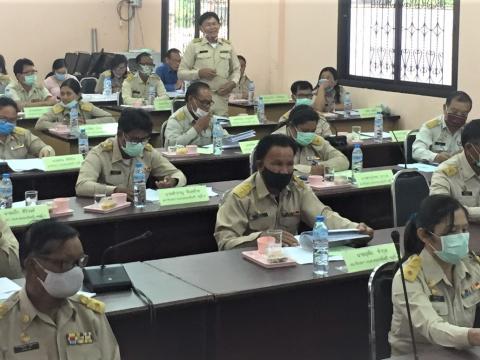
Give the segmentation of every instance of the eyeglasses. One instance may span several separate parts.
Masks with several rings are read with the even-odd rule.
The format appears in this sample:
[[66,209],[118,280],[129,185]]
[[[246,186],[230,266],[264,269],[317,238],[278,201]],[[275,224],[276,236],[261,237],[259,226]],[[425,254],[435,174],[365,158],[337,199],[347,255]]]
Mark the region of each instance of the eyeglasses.
[[85,254],[80,258],[77,260],[73,262],[59,259],[53,259],[47,256],[37,256],[38,258],[46,261],[54,265],[56,269],[61,269],[62,273],[70,270],[76,266],[83,268],[87,265],[89,257],[89,256]]
[[22,72],[23,75],[33,75],[39,72],[36,70],[32,70],[27,72]]
[[149,136],[145,138],[130,138],[125,135],[124,134],[125,141],[128,142],[137,143],[135,144],[142,143],[144,145],[145,145],[149,142],[150,138],[150,136]]
[[206,100],[202,101],[199,99],[195,97],[196,101],[201,105],[205,107],[210,107],[213,103],[214,105],[214,101],[212,100]]

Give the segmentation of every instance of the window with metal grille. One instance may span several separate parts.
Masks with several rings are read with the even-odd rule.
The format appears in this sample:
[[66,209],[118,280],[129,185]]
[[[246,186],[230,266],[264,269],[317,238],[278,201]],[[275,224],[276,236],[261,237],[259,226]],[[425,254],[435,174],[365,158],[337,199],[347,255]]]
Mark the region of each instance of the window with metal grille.
[[162,0],[162,18],[161,31],[162,45],[161,43],[162,58],[170,48],[176,48],[183,52],[192,39],[200,36],[200,31],[196,21],[203,12],[211,11],[215,12],[219,17],[222,25],[219,33],[219,37],[224,38],[228,38],[229,9],[229,0]]
[[338,60],[337,65],[344,85],[443,97],[457,88],[458,45],[459,27],[459,0],[339,0]]

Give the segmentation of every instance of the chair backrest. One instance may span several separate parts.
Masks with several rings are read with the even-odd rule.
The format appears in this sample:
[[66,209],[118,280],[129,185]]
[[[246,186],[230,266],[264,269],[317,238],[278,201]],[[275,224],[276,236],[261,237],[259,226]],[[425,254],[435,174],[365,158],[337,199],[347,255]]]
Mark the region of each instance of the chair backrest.
[[257,171],[256,158],[256,147],[255,147],[250,154],[249,158],[250,170],[250,175]]
[[76,53],[66,53],[65,56],[65,61],[68,73],[70,74],[74,74],[74,73],[78,59],[78,54]]
[[404,226],[412,214],[416,212],[420,205],[421,201],[429,195],[429,186],[427,181],[423,175],[415,170],[405,169],[397,172],[394,177],[391,187],[394,227]]
[[164,147],[165,145],[165,131],[167,124],[168,120],[167,120],[162,123],[159,136],[161,146]]
[[186,102],[185,100],[181,99],[174,99],[172,103],[172,114],[182,107],[185,106]]
[[394,274],[396,262],[388,262],[378,266],[373,270],[370,276],[368,284],[369,298],[369,319],[370,331],[369,335],[370,349],[370,360],[378,360],[390,357],[390,346],[388,340],[388,334],[390,330],[393,310],[392,297],[392,282]]
[[415,163],[416,162],[413,158],[412,153],[413,144],[416,140],[416,136],[419,131],[420,130],[417,129],[410,131],[407,135],[404,141],[404,152],[406,159],[407,164]]
[[138,71],[138,66],[135,58],[132,58],[128,59],[128,68],[131,73],[134,73]]
[[102,52],[95,52],[91,54],[90,60],[87,71],[87,76],[93,76],[98,77],[100,73],[99,68],[103,55],[103,49]]
[[82,93],[87,94],[94,94],[95,92],[95,88],[97,83],[97,79],[93,77],[85,77],[80,80],[81,87],[82,89]]
[[89,53],[78,53],[78,57],[74,72],[74,74],[77,74],[81,76],[86,76],[89,67],[91,56]]

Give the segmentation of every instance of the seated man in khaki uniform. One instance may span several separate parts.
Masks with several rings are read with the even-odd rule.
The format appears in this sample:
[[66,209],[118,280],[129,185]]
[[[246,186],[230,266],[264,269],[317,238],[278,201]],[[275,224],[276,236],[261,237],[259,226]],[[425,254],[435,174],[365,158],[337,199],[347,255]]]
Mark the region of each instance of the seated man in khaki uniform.
[[457,91],[448,96],[443,107],[443,114],[438,116],[422,125],[417,135],[412,147],[412,155],[415,160],[420,162],[441,163],[462,150],[461,143],[461,135],[469,113],[472,107],[472,101],[469,95],[461,91]]
[[66,224],[48,219],[33,224],[27,232],[23,246],[25,255],[23,262],[25,273],[25,286],[0,305],[0,359],[47,359],[51,360],[70,359],[87,359],[120,360],[119,347],[104,312],[105,306],[101,301],[76,294],[81,288],[83,281],[82,267],[86,265],[88,257],[84,252],[77,231]]
[[[280,124],[287,123],[290,113],[296,106],[303,105],[313,106],[313,87],[309,81],[299,81],[295,81],[291,86],[291,96],[293,101],[295,101],[294,108],[290,110],[280,117],[278,121]],[[324,138],[328,136],[333,135],[329,124],[323,115],[319,111],[319,119],[317,124],[316,133]]]
[[0,97],[0,159],[21,159],[37,157],[42,158],[42,157],[55,156],[55,150],[50,146],[46,145],[43,141],[26,129],[15,126],[17,118],[18,106],[14,100],[4,97]]
[[5,95],[11,98],[17,102],[19,108],[23,110],[24,107],[28,107],[49,106],[54,105],[57,101],[48,91],[44,86],[38,83],[37,72],[33,62],[28,59],[24,58],[16,61],[13,68],[15,75],[17,81],[13,81],[5,88]]
[[149,114],[145,111],[140,109],[124,109],[118,121],[118,131],[116,137],[108,139],[95,147],[89,152],[80,170],[76,185],[76,195],[93,197],[96,192],[110,195],[115,192],[126,193],[132,199],[133,191],[133,175],[136,161],[143,162],[146,180],[151,175],[156,181],[157,188],[166,188],[186,185],[185,175],[173,165],[148,143],[153,127]]
[[228,193],[218,211],[215,232],[215,237],[220,250],[231,249],[237,247],[256,246],[256,239],[268,230],[279,229],[283,230],[283,244],[289,246],[298,245],[294,237],[301,221],[312,228],[317,215],[323,215],[326,219],[326,224],[329,229],[357,228],[373,237],[373,230],[364,224],[359,224],[342,217],[320,202],[309,186],[293,175],[294,167],[294,159],[297,148],[295,141],[287,136],[279,134],[272,134],[263,138],[258,144],[256,150],[258,171]]
[[319,119],[318,113],[309,106],[305,105],[298,105],[290,112],[287,124],[273,133],[287,135],[293,138],[299,146],[299,148],[294,158],[294,168],[297,176],[320,175],[324,175],[324,167],[330,167],[337,171],[347,170],[349,167],[349,162],[346,156],[341,152],[332,146],[322,137],[315,133]]
[[431,180],[430,190],[430,194],[444,194],[452,196],[460,202],[468,211],[470,221],[480,222],[480,119],[476,119],[468,123],[465,127],[461,137],[461,143],[463,147],[463,151],[442,163],[434,173]]
[[17,240],[10,228],[4,220],[0,218],[0,277],[6,277],[12,279],[17,279],[23,277],[20,264],[19,257],[19,245]]
[[[184,145],[195,145],[202,146],[212,144],[213,117],[210,111],[212,103],[212,94],[208,85],[202,82],[198,82],[190,85],[187,90],[185,97],[186,101],[186,105],[181,108],[171,115],[167,122],[165,130],[165,146]],[[228,137],[228,132],[224,130],[224,135]]]
[[163,83],[159,77],[154,72],[154,64],[151,55],[147,53],[141,53],[136,58],[136,62],[139,68],[138,72],[133,75],[129,74],[123,82],[122,87],[122,100],[125,105],[132,105],[139,101],[140,98],[141,105],[153,105],[153,103],[155,98],[165,99],[169,99],[169,98]]

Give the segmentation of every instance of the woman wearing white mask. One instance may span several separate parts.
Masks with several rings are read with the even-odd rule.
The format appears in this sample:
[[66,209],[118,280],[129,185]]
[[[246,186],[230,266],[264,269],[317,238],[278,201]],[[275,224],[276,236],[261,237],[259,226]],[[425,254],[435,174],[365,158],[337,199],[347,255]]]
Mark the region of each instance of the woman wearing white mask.
[[[417,213],[410,219],[405,228],[404,241],[405,255],[403,265],[415,339],[420,347],[430,344],[453,348],[460,348],[480,345],[480,329],[474,328],[474,323],[477,307],[480,302],[480,259],[473,252],[469,252],[469,235],[468,212],[457,200],[447,195],[432,195],[423,201]],[[393,356],[412,352],[408,318],[400,274],[398,270],[393,281],[392,289],[393,315],[389,340]]]
[[75,359],[79,358],[118,360],[120,356],[117,342],[104,313],[105,305],[98,300],[75,294],[82,288],[83,276],[82,267],[86,265],[88,257],[84,254],[82,245],[76,230],[65,224],[49,219],[33,224],[27,232],[23,246],[25,255],[23,262],[25,273],[25,286],[0,305],[0,348],[5,359]]
[[60,98],[60,87],[63,82],[68,79],[73,79],[78,80],[75,76],[68,74],[67,68],[64,59],[56,59],[52,65],[52,71],[48,77],[44,80],[44,84],[48,91],[56,98]]
[[116,122],[112,115],[106,111],[99,108],[88,102],[84,102],[81,97],[81,88],[79,82],[74,79],[68,79],[61,84],[60,91],[60,96],[61,102],[52,107],[50,111],[39,118],[35,126],[35,130],[45,130],[56,127],[58,125],[69,125],[70,119],[70,112],[72,108],[77,107],[79,116],[78,120],[79,124],[113,123]]

